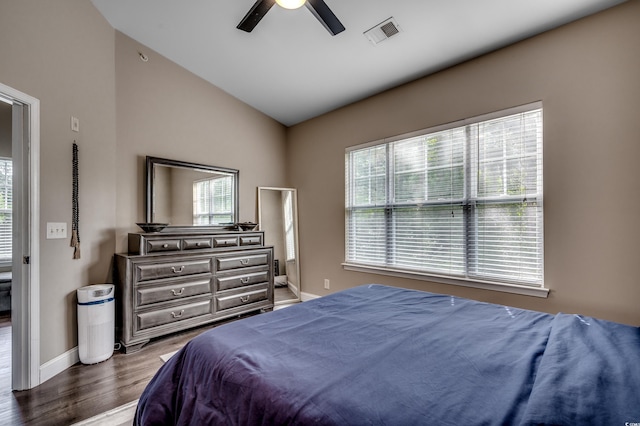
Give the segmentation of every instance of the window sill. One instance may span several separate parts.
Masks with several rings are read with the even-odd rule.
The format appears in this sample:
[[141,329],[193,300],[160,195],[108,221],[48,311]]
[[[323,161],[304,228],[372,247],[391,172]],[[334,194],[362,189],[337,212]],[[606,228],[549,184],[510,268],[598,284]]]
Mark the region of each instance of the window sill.
[[359,272],[370,273],[395,277],[414,279],[439,283],[482,289],[510,293],[543,298],[547,298],[549,292],[548,288],[491,282],[487,281],[474,281],[427,274],[366,265],[362,265],[347,263],[341,264],[345,270]]

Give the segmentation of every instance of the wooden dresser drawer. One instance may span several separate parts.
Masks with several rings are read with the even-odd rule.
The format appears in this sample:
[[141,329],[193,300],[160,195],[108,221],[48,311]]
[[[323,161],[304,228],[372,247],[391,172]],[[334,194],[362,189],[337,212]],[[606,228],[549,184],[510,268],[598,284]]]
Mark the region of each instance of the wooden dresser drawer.
[[146,286],[140,285],[136,287],[136,307],[141,307],[152,304],[162,302],[181,299],[202,294],[209,294],[212,290],[211,286],[212,276],[199,279],[181,280],[173,280],[169,283],[160,285]]
[[235,247],[239,245],[239,238],[240,237],[236,236],[231,235],[233,236],[217,236],[213,238],[213,246],[216,247]]
[[159,252],[168,251],[175,251],[180,250],[181,246],[181,239],[157,239],[153,240],[146,240],[146,249],[147,253]]
[[192,252],[200,250],[205,251],[222,251],[239,247],[257,247],[264,246],[264,233],[260,231],[226,231],[213,233],[196,231],[197,227],[193,230],[195,231],[186,233],[179,232],[131,233],[128,234],[128,250],[130,255],[142,255],[172,252],[178,253],[187,251]]
[[140,264],[136,265],[136,271],[137,281],[147,281],[162,278],[177,277],[197,274],[208,273],[212,273],[212,265],[211,258],[205,258],[196,260],[180,260],[164,263],[158,263]]
[[136,314],[137,320],[137,329],[142,330],[167,324],[183,321],[192,318],[205,315],[212,314],[212,301],[209,299],[199,302],[182,305],[176,307]]
[[204,249],[213,247],[212,238],[185,238],[183,241],[183,249],[185,250]]
[[192,327],[228,319],[246,313],[271,310],[274,305],[273,274],[274,270],[273,247],[264,245],[264,231],[246,231],[192,227],[185,229],[171,227],[163,232],[147,233],[130,233],[128,239],[129,253],[115,255],[116,309],[117,314],[115,326],[117,337],[126,353],[138,351],[152,339]]
[[221,271],[254,266],[267,265],[269,257],[268,253],[251,254],[241,255],[230,257],[216,257],[217,266],[216,270]]
[[268,285],[266,284],[263,286],[255,286],[250,290],[245,291],[223,296],[219,295],[215,295],[216,308],[216,312],[224,310],[268,300]]
[[216,291],[221,291],[266,282],[269,280],[269,271],[267,265],[261,270],[249,270],[240,274],[236,273],[230,274],[218,274],[215,279],[216,283]]
[[258,245],[262,245],[262,238],[261,234],[256,234],[254,235],[240,236],[240,245],[243,246]]

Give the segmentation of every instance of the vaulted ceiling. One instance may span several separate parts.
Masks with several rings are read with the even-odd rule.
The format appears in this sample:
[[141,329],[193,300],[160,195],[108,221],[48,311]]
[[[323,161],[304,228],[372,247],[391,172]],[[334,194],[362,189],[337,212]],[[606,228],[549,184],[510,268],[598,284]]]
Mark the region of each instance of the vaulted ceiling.
[[[347,29],[333,37],[305,6],[291,11],[274,5],[251,33],[235,28],[256,0],[91,0],[113,27],[285,125],[290,126],[396,86],[616,5],[625,0],[324,0]],[[375,45],[363,33],[392,16],[401,32]]]

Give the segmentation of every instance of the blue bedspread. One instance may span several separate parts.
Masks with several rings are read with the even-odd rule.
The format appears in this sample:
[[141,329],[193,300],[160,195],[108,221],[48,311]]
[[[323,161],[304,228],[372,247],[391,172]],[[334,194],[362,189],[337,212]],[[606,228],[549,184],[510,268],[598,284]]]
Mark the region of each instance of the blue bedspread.
[[367,285],[217,327],[193,339],[161,368],[141,396],[136,414],[136,425],[308,425],[424,425],[585,424],[622,425],[640,421],[640,329],[574,315],[552,315],[453,297],[377,285]]

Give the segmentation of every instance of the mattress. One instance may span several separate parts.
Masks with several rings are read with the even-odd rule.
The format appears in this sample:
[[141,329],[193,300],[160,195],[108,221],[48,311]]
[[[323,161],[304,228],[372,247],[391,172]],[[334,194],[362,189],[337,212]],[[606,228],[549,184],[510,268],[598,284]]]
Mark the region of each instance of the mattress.
[[268,425],[405,425],[428,424],[448,425],[619,424],[640,422],[640,333],[638,328],[565,313],[553,315],[449,296],[372,284],[358,287],[276,311],[218,326],[193,339],[161,368],[141,395],[135,419],[137,425],[171,424]]

